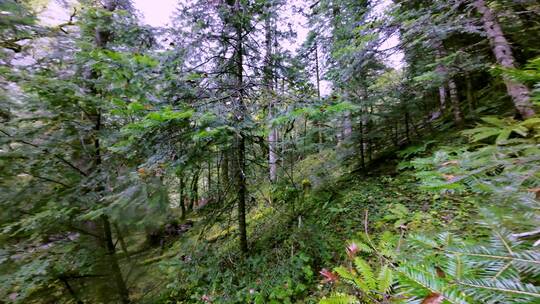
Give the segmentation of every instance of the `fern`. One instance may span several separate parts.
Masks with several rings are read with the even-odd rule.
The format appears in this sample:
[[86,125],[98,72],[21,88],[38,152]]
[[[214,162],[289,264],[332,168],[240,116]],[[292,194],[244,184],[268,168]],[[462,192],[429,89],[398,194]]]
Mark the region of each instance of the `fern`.
[[529,231],[537,228],[540,221],[540,205],[537,197],[540,187],[540,118],[532,118],[520,123],[509,118],[484,117],[484,124],[463,133],[471,138],[471,143],[462,147],[445,147],[430,157],[411,160],[404,168],[413,166],[425,190],[472,196],[485,204],[479,211],[481,218],[477,225],[478,236],[472,240],[453,233],[444,232],[435,236],[411,235],[406,237],[399,256],[394,249],[396,240],[388,233],[380,234],[376,246],[367,235],[363,235],[363,242],[358,242],[359,251],[378,258],[380,266],[376,268],[368,260],[354,258],[355,271],[342,267],[339,273],[357,293],[361,293],[360,299],[367,303],[380,303],[389,298],[396,302],[404,300],[408,303],[441,300],[446,303],[540,303],[540,288],[537,283],[540,276],[540,253],[531,242],[520,239],[515,231]]
[[363,283],[367,288],[364,288],[364,292],[370,292],[371,290],[375,290],[377,286],[377,281],[375,276],[371,267],[367,262],[362,259],[358,257],[356,257],[355,259],[354,257],[354,262],[356,269],[360,275],[361,278]]
[[320,300],[319,304],[353,304],[360,303],[354,296],[343,294],[336,294],[328,298],[324,298]]
[[384,265],[380,270],[378,275],[377,280],[378,291],[381,293],[388,293],[390,290],[393,284],[394,279],[392,270],[390,269],[388,265]]

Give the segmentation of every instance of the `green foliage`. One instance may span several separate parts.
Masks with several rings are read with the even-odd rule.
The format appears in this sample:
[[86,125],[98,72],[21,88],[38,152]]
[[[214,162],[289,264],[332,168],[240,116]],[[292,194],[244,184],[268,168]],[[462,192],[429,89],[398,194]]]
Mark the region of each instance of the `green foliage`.
[[[302,3],[298,11],[307,14],[310,33],[297,53],[281,44],[295,35],[287,1],[180,1],[171,28],[155,29],[142,25],[131,1],[81,1],[62,24],[48,26],[37,8],[45,8],[49,0],[0,0],[0,193],[0,302],[29,303],[292,303],[492,303],[538,303],[539,270],[538,256],[540,121],[536,116],[521,122],[514,118],[503,80],[523,83],[534,89],[530,97],[539,104],[540,62],[536,45],[538,5],[523,1],[489,1],[506,38],[512,43],[516,65],[530,61],[521,69],[497,69],[490,75],[486,69],[493,64],[492,46],[473,7],[446,1],[375,1],[325,0]],[[453,127],[475,123],[479,114],[487,115],[477,127],[461,132],[470,142],[454,139]],[[399,28],[400,45],[385,48],[392,35]],[[245,233],[249,250],[237,248]],[[56,1],[71,12],[71,1]],[[392,54],[403,55],[401,62],[394,62]],[[346,250],[336,250],[348,238]],[[278,176],[269,178],[269,166]],[[327,265],[341,265],[328,272]]]
[[428,150],[429,146],[435,143],[435,141],[431,140],[425,142],[421,145],[416,145],[410,146],[405,149],[398,152],[398,155],[400,158],[407,159],[418,156],[420,154],[424,153]]
[[473,129],[464,131],[463,134],[468,136],[472,142],[476,142],[490,139],[491,138],[495,138],[495,143],[498,145],[503,145],[508,142],[512,135],[518,135],[522,137],[527,137],[529,130],[537,129],[540,125],[540,119],[534,118],[521,122],[517,122],[511,119],[504,120],[496,117],[482,117],[481,120],[488,124],[487,126],[479,126]]
[[322,304],[352,304],[359,303],[359,302],[354,296],[343,294],[338,293],[328,298],[321,299],[319,303]]
[[380,221],[375,223],[375,227],[379,228],[383,226],[387,223],[391,224],[395,230],[406,229],[415,230],[425,230],[427,231],[433,229],[436,225],[441,223],[435,218],[433,218],[433,214],[428,214],[430,213],[420,211],[416,211],[412,212],[405,206],[401,204],[397,203],[388,205],[388,213]]
[[[392,262],[396,256],[396,238],[390,233],[386,232],[382,234],[376,245],[368,235],[360,234],[362,240],[355,240],[350,242],[347,248],[347,253],[349,260],[349,267],[341,266],[334,268],[334,272],[340,277],[334,279],[331,274],[324,274],[330,282],[338,284],[337,288],[340,288],[340,281],[345,282],[354,292],[357,296],[338,294],[323,299],[318,303],[342,303],[339,301],[350,301],[348,303],[383,303],[391,297],[392,288],[395,282],[395,275],[393,269]],[[379,263],[365,260],[360,254],[379,257]]]
[[[491,138],[497,139],[480,145],[474,145],[470,148],[438,153],[431,160],[431,165],[425,166],[429,162],[422,158],[416,162],[421,170],[418,175],[430,189],[456,189],[464,193],[471,191],[489,200],[492,206],[484,208],[483,215],[486,221],[481,225],[492,234],[490,241],[465,242],[457,236],[449,234],[444,235],[437,241],[419,237],[409,238],[414,256],[406,260],[404,275],[419,285],[423,285],[426,292],[436,292],[457,303],[476,301],[487,303],[503,302],[508,303],[530,303],[538,300],[538,289],[534,284],[538,271],[531,245],[516,238],[514,233],[508,232],[504,227],[515,229],[531,228],[528,223],[534,222],[538,215],[534,210],[537,203],[527,191],[528,187],[535,187],[538,182],[538,162],[535,158],[538,152],[534,147],[537,140],[537,129],[538,119],[534,118],[521,122],[490,117],[482,120],[490,125],[484,126],[462,132],[470,137],[472,142],[482,141]],[[411,265],[432,266],[427,273],[415,270]],[[434,273],[435,267],[441,267],[443,275]],[[443,182],[437,182],[435,177],[438,173]],[[504,215],[510,213],[515,213],[511,218]],[[459,293],[467,297],[459,298]],[[423,259],[418,260],[420,252]],[[509,201],[515,202],[509,205]]]
[[532,92],[532,100],[536,105],[540,104],[540,56],[529,61],[526,66],[521,69],[509,69],[503,70],[504,74],[518,81],[526,83],[532,85],[534,88]]
[[477,302],[488,303],[532,303],[540,297],[540,289],[530,282],[538,275],[540,269],[537,262],[538,253],[528,245],[519,240],[511,233],[488,225],[493,234],[489,241],[465,241],[453,234],[444,234],[435,239],[431,239],[419,236],[410,236],[409,241],[411,256],[405,259],[400,272],[404,277],[401,287],[421,298],[433,293],[441,294],[452,303],[473,303]]

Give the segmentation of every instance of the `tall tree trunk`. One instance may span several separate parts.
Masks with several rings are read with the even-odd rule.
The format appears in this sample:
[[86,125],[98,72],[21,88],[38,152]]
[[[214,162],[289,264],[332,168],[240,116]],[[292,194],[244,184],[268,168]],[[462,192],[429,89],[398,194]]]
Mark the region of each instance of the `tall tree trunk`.
[[277,162],[278,160],[276,148],[277,140],[277,129],[275,128],[271,128],[270,131],[268,138],[269,144],[269,171],[270,181],[273,183],[277,181]]
[[127,245],[124,238],[121,230],[118,224],[114,223],[115,233],[116,231],[117,238],[120,244],[122,250],[129,262],[131,260]]
[[185,196],[185,183],[184,176],[182,175],[180,176],[179,187],[179,203],[181,210],[181,218],[182,220],[185,219],[186,215]]
[[[318,43],[316,39],[315,41],[315,61],[316,75],[316,79],[317,97],[319,101],[321,100],[320,79],[319,54],[318,56]],[[320,122],[316,122],[318,141],[319,145],[318,147],[318,151],[321,152],[323,145],[324,140],[322,131],[322,127]]]
[[[498,64],[505,68],[515,68],[515,60],[509,43],[505,37],[501,27],[495,17],[493,12],[486,4],[485,0],[475,0],[474,5],[480,14],[484,29],[486,32],[493,52],[497,60]],[[534,116],[535,112],[529,96],[530,93],[528,88],[524,85],[511,79],[508,77],[504,76],[504,80],[508,93],[512,100],[516,109],[523,118],[528,118]]]
[[[433,117],[437,118],[443,115],[445,111],[446,107],[446,103],[447,97],[445,83],[439,86],[439,96],[440,108]],[[437,36],[435,44],[435,49],[436,59],[439,60],[444,56],[444,48]],[[437,64],[436,71],[438,75],[443,79],[447,77],[447,68],[440,63]]]
[[395,125],[395,131],[393,135],[393,139],[394,145],[397,149],[399,146],[399,121],[396,120]]
[[221,174],[221,185],[223,193],[222,194],[223,198],[229,191],[230,182],[229,177],[230,177],[229,166],[230,161],[229,160],[229,150],[224,150],[220,153],[222,153],[221,167],[220,172],[221,170],[220,176]]
[[[109,262],[110,268],[117,290],[121,302],[124,304],[130,304],[129,293],[122,275],[121,270],[116,255],[114,244],[112,239],[111,226],[107,215],[103,214],[101,217],[103,232],[103,239]],[[94,128],[96,134],[94,142],[95,152],[95,170],[101,170],[102,162],[101,150],[99,134],[101,131],[101,121],[102,117],[101,110],[98,106],[96,110],[96,120]],[[95,30],[95,46],[99,49],[104,49],[109,41],[111,36],[109,30],[97,27]],[[104,4],[104,8],[112,13],[116,9],[118,0],[106,0]],[[98,75],[93,70],[92,77],[96,78]],[[98,187],[104,189],[103,184]]]
[[363,123],[364,122],[360,121],[360,133],[360,160],[362,169],[365,169],[366,167],[365,157],[364,140],[363,127],[364,129]]
[[364,132],[365,120],[364,115],[365,115],[362,111],[361,116],[359,129],[360,133],[360,158],[362,170],[366,168],[365,153],[365,137]]
[[373,160],[372,149],[372,140],[370,136],[371,128],[371,123],[369,120],[366,125],[366,143],[367,155],[367,159],[369,162],[370,164]]
[[197,204],[198,200],[198,185],[199,177],[201,169],[197,169],[194,174],[191,182],[190,191],[190,202],[188,206],[188,211],[193,211],[196,204]]
[[268,160],[270,181],[273,183],[277,181],[277,129],[271,125],[274,113],[275,103],[275,94],[273,90],[274,86],[273,81],[274,78],[273,73],[273,55],[272,46],[274,38],[273,34],[275,31],[272,21],[273,7],[271,3],[267,4],[268,14],[265,21],[265,29],[266,33],[265,42],[266,49],[265,68],[265,75],[264,79],[268,97],[269,98],[268,117],[270,122],[268,139],[269,151]]
[[352,134],[352,129],[351,114],[348,110],[344,115],[343,126],[343,138],[344,140],[350,138],[350,137]]
[[[240,134],[236,136],[235,148],[236,154],[234,165],[234,173],[237,189],[238,211],[239,244],[241,252],[246,253],[248,252],[246,220],[246,201],[247,189],[245,172],[245,140],[243,132],[240,130]],[[238,125],[241,129],[245,113],[243,98],[244,97],[243,68],[243,22],[241,16],[242,13],[240,0],[236,0],[234,7],[235,15],[239,18],[235,21],[236,37],[236,48],[235,57],[236,65],[236,90],[237,100],[235,110],[235,114]]]
[[317,96],[320,101],[321,96],[320,83],[320,74],[319,63],[318,48],[318,44],[316,40],[315,41],[315,60],[316,76],[316,80]]
[[407,144],[409,144],[411,143],[410,134],[409,117],[409,113],[407,109],[405,109],[405,115],[404,119],[405,125],[405,129]]
[[449,90],[450,94],[450,98],[452,105],[452,112],[454,117],[454,121],[456,125],[460,128],[463,126],[463,118],[461,110],[460,105],[459,97],[456,83],[455,82],[451,77],[448,81]]
[[[460,128],[463,124],[463,119],[460,107],[459,101],[459,97],[456,83],[449,74],[447,68],[443,65],[440,62],[437,67],[437,72],[441,77],[445,79],[448,85],[450,95],[450,99],[452,106],[452,111],[454,119],[455,124]],[[441,41],[436,41],[436,55],[438,60],[440,60],[446,56],[446,51]],[[440,98],[441,106],[441,115],[446,107],[446,91],[443,84],[439,89]]]
[[68,279],[64,277],[60,277],[59,280],[63,282],[68,292],[72,297],[74,301],[78,304],[84,304],[77,295],[69,283]]
[[443,114],[445,109],[446,109],[446,97],[447,97],[446,93],[446,89],[444,85],[443,85],[439,87],[439,94],[440,110],[440,115],[442,115]]
[[465,76],[466,86],[466,96],[470,114],[472,115],[473,112],[476,106],[476,98],[473,90],[473,86],[471,78],[468,72]]
[[121,303],[126,304],[130,303],[129,294],[122,275],[116,255],[115,248],[112,238],[111,227],[108,217],[109,216],[103,215],[101,217],[103,227],[104,237],[105,242],[107,251],[107,255],[110,262],[111,269],[109,270],[111,271],[117,288]]
[[212,160],[214,159],[209,159],[207,162],[207,188],[206,190],[208,193],[209,196],[211,192],[212,174]]

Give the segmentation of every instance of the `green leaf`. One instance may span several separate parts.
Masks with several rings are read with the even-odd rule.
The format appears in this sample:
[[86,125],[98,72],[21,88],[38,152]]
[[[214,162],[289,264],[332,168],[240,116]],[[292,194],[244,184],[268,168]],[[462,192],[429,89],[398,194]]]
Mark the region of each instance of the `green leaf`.
[[354,258],[354,263],[357,270],[360,274],[363,280],[369,289],[367,290],[372,290],[376,289],[377,285],[376,279],[373,271],[371,267],[367,262],[362,259],[358,257]]
[[512,129],[510,129],[506,128],[508,129],[503,129],[498,136],[496,140],[496,144],[500,145],[505,143],[508,139],[510,136],[512,132]]
[[359,302],[355,297],[351,295],[341,294],[335,294],[328,298],[321,299],[318,304],[352,304],[359,303]]
[[378,282],[378,291],[382,293],[386,293],[390,291],[390,289],[393,284],[393,275],[392,270],[387,266],[389,265],[384,265],[380,270],[377,280]]
[[499,118],[491,116],[486,116],[488,117],[482,117],[481,120],[497,127],[504,128],[506,125],[505,121]]

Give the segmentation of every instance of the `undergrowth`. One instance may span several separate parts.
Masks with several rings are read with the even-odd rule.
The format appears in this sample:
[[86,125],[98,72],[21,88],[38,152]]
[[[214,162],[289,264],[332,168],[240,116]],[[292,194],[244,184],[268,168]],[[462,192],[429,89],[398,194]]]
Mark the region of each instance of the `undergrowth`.
[[[345,257],[344,251],[338,250],[367,223],[370,232],[388,231],[398,236],[409,231],[432,231],[446,226],[457,231],[468,227],[474,215],[467,211],[475,204],[474,200],[458,200],[449,196],[436,194],[420,189],[416,179],[410,172],[369,177],[347,172],[338,162],[317,167],[321,159],[329,160],[327,156],[307,159],[300,163],[297,172],[298,187],[279,185],[269,190],[273,199],[271,207],[261,196],[249,213],[250,255],[244,258],[236,249],[235,229],[223,230],[236,216],[233,210],[202,232],[202,227],[196,224],[195,228],[169,247],[164,254],[167,258],[160,261],[160,270],[155,275],[157,280],[167,281],[165,291],[160,294],[161,303],[315,303],[332,292],[332,287],[324,283],[320,271],[342,261]],[[336,166],[342,174],[336,175]],[[332,176],[325,173],[333,170]]]

